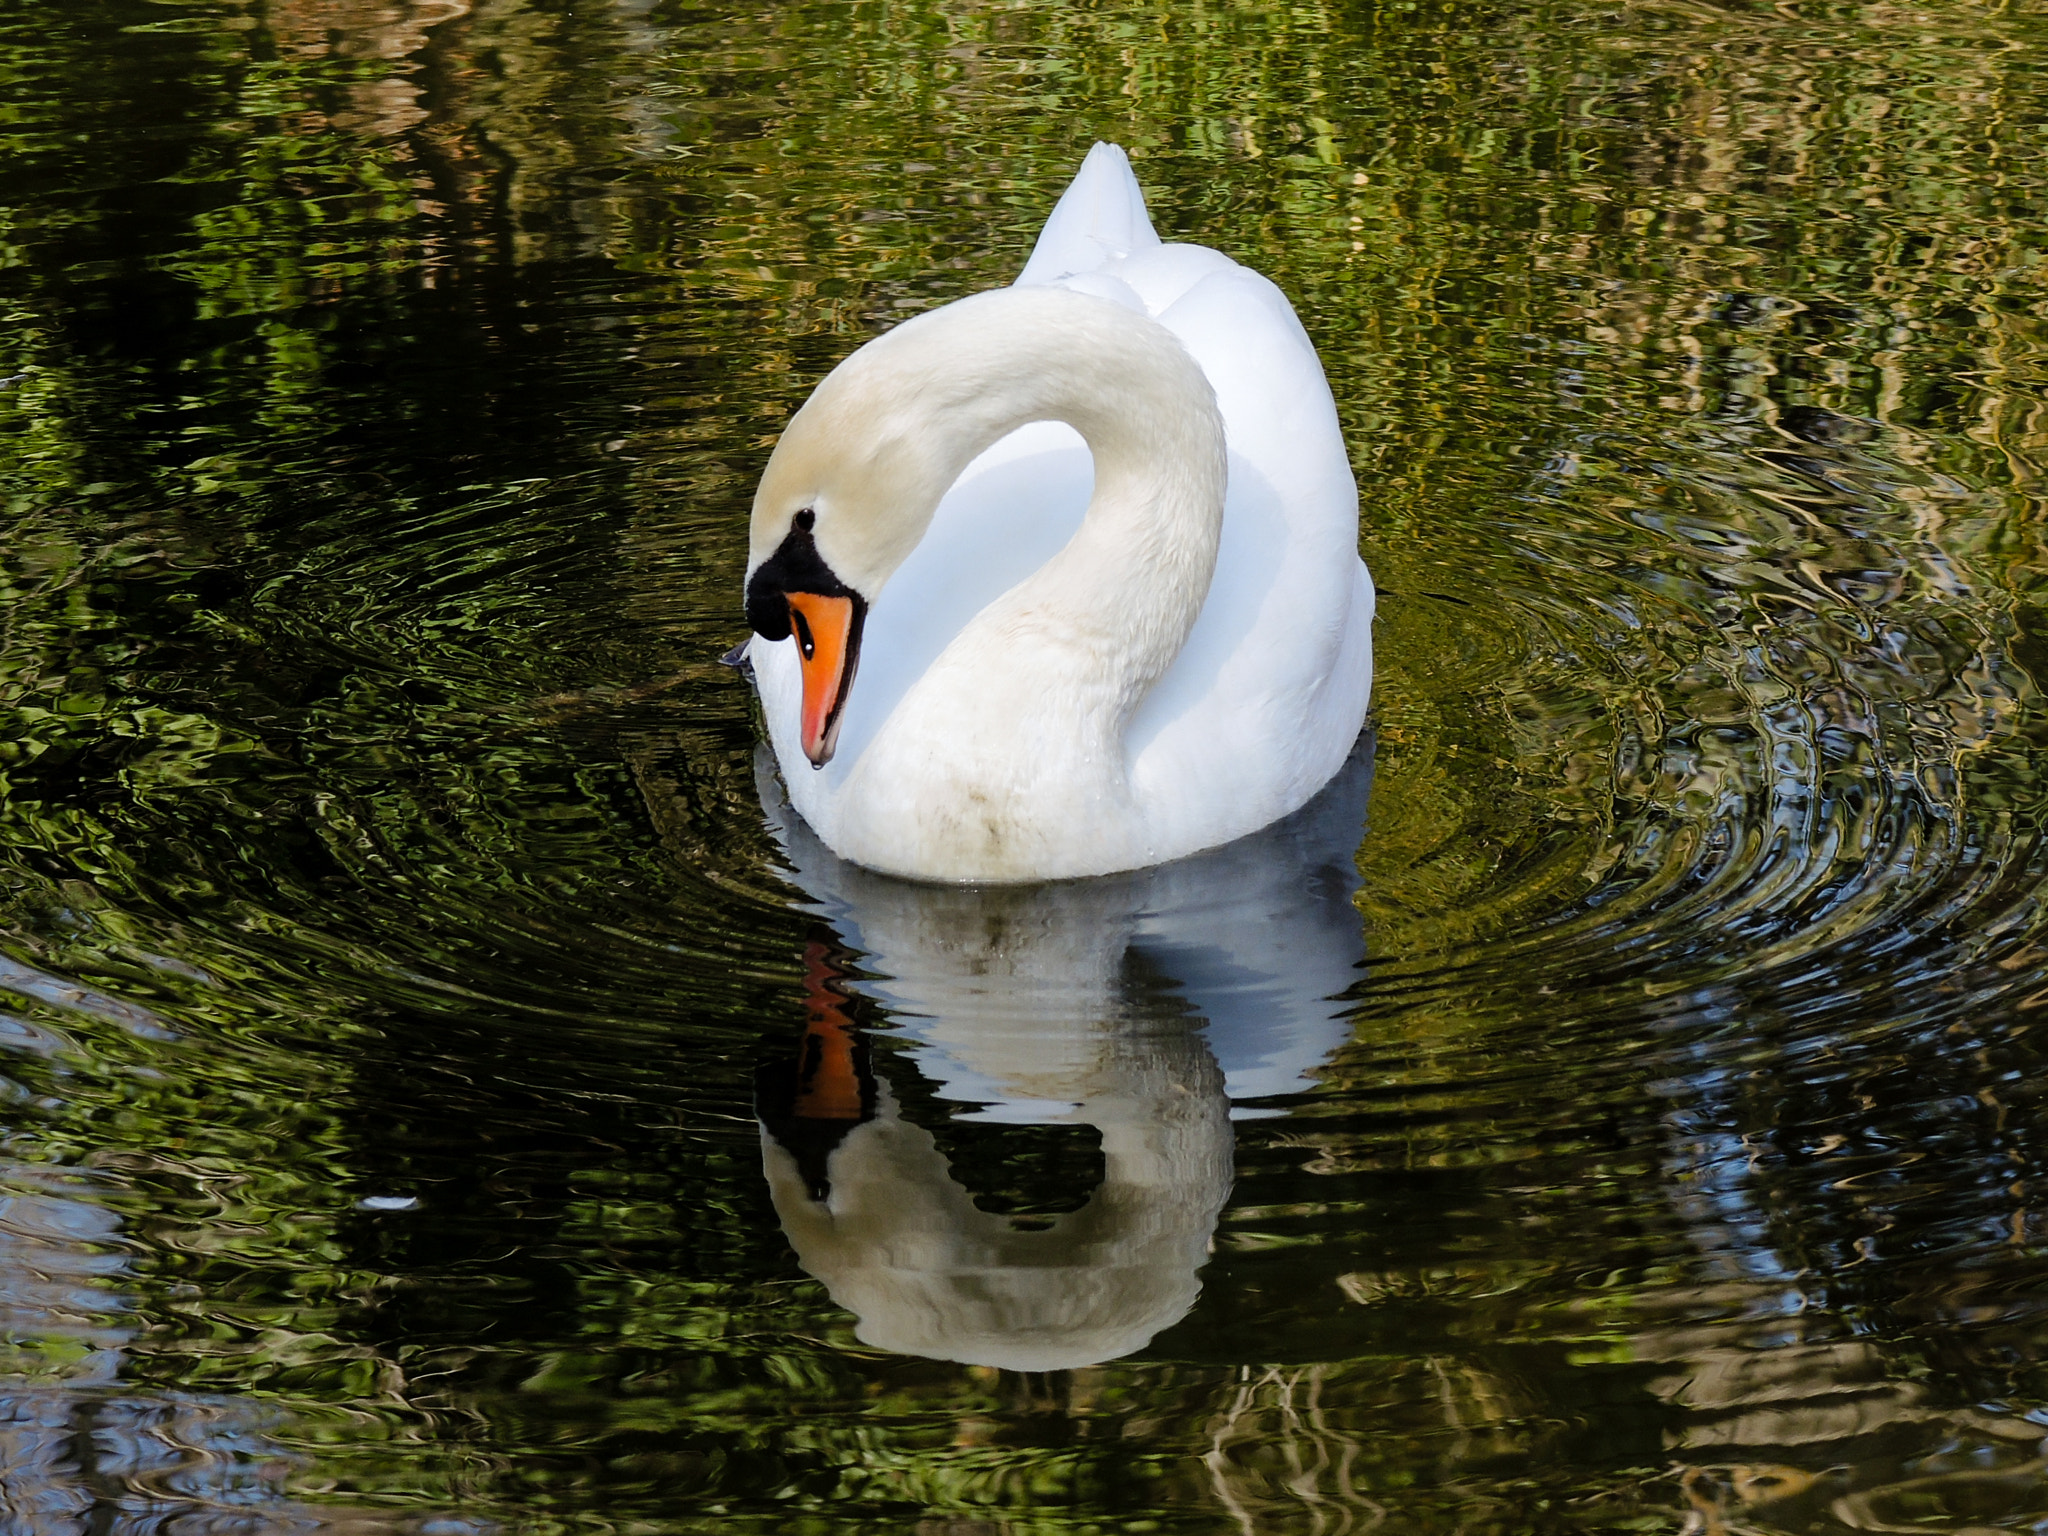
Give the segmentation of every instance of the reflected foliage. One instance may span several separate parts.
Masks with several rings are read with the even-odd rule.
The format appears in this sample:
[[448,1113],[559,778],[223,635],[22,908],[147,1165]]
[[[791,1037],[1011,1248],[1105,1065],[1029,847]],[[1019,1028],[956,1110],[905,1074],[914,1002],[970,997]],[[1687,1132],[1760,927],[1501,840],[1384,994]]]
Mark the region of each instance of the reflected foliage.
[[[2042,1171],[2044,496],[2048,179],[2038,152],[2045,22],[2033,6],[1550,0],[1289,5],[824,3],[693,8],[671,0],[72,0],[0,13],[0,924],[0,1306],[9,1344],[0,1426],[10,1521],[37,1532],[233,1529],[777,1531],[1974,1531],[2038,1526],[2048,1417]],[[795,1262],[762,1175],[754,1067],[802,1030],[813,928],[756,796],[749,698],[713,658],[736,637],[745,508],[767,444],[818,375],[891,319],[1004,280],[1093,136],[1130,147],[1162,230],[1224,249],[1280,282],[1324,354],[1354,449],[1381,608],[1376,765],[1347,1046],[1236,1131],[1236,1179],[1191,1311],[1131,1359],[1038,1375],[884,1353]],[[960,1117],[850,935],[834,933],[881,1079],[992,1207],[1070,1212],[1094,1153]]]

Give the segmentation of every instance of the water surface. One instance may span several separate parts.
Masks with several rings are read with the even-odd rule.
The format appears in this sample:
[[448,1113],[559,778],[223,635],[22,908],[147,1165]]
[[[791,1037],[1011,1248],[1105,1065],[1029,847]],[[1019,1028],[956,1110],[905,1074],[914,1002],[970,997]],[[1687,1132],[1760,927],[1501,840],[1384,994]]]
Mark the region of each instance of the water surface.
[[[2048,1525],[2048,1257],[2042,1056],[2048,436],[2048,19],[2032,3],[1033,5],[516,0],[25,0],[0,15],[0,1276],[0,1497],[21,1532],[1341,1532],[1982,1532]],[[1333,794],[1269,837],[1179,869],[1047,892],[921,892],[839,867],[783,811],[742,683],[714,660],[737,637],[747,498],[780,423],[839,356],[901,316],[1010,279],[1062,183],[1097,136],[1128,145],[1162,233],[1212,244],[1279,281],[1326,359],[1361,481],[1364,552],[1383,588],[1374,732]]]

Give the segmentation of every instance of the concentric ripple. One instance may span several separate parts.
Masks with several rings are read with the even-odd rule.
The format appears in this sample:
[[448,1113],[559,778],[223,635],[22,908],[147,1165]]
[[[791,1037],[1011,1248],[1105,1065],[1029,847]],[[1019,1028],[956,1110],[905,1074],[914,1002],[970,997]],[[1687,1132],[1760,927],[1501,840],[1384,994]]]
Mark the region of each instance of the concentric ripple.
[[[1996,532],[1996,520],[1957,486],[1876,454],[1800,442],[1775,423],[1717,435],[1677,462],[1645,463],[1610,444],[1594,491],[1574,497],[1539,479],[1524,503],[1543,512],[1506,530],[1502,542],[1545,586],[1506,594],[1526,636],[1538,697],[1577,687],[1591,694],[1572,720],[1510,696],[1522,759],[1552,757],[1602,823],[1572,899],[1551,902],[1505,944],[1513,960],[1583,970],[1596,955],[1720,975],[1794,968],[1818,955],[1856,953],[1900,981],[1894,948],[1941,939],[1974,952],[2022,937],[2036,924],[2034,839],[1999,804],[2031,786],[1998,782],[2039,724],[2038,690],[2013,654],[2025,637],[1995,560],[1970,558],[1969,533]],[[1802,430],[1874,437],[1876,426],[1832,417]],[[1934,521],[1962,539],[1928,537]]]
[[[2043,450],[2041,23],[2026,10],[1706,6],[739,9],[515,0],[109,0],[1,22],[0,286],[0,923],[0,1524],[26,1531],[1283,1532],[2028,1530],[2038,1525],[2048,1398],[2043,1182]],[[1030,890],[926,890],[846,870],[786,813],[731,645],[752,477],[812,380],[894,318],[1006,279],[1092,136],[1130,146],[1162,230],[1229,250],[1281,283],[1327,361],[1361,482],[1364,550],[1383,588],[1374,730],[1331,793],[1263,837],[1162,871]]]

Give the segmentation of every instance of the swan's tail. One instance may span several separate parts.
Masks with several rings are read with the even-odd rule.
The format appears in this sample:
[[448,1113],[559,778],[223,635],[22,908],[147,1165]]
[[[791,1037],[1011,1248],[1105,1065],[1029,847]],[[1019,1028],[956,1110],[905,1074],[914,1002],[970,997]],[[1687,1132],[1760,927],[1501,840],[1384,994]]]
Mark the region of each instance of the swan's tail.
[[1143,195],[1123,148],[1100,141],[1094,145],[1043,228],[1031,256],[1016,281],[1018,285],[1046,284],[1070,275],[1096,271],[1109,262],[1161,244],[1146,213]]

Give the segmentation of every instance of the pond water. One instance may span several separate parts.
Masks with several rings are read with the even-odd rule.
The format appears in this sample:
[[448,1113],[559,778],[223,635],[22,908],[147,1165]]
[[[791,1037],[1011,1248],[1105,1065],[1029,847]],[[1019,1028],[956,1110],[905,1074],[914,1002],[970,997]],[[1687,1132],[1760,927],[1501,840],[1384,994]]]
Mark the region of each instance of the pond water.
[[[1269,5],[830,0],[25,0],[0,12],[0,1323],[0,1525],[21,1533],[921,1532],[1971,1532],[2048,1529],[2048,912],[2048,703],[2048,16],[2034,0],[1491,0]],[[1331,793],[1282,828],[1183,867],[1034,892],[912,888],[837,865],[784,810],[742,680],[715,660],[736,638],[750,488],[785,417],[836,359],[899,317],[1006,280],[1094,138],[1127,145],[1163,234],[1217,246],[1281,283],[1325,358],[1361,482],[1364,552],[1383,589],[1373,731]],[[821,1060],[858,1088],[860,1124],[805,1113]]]

